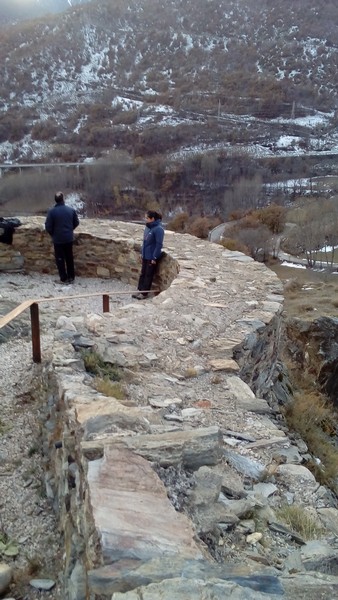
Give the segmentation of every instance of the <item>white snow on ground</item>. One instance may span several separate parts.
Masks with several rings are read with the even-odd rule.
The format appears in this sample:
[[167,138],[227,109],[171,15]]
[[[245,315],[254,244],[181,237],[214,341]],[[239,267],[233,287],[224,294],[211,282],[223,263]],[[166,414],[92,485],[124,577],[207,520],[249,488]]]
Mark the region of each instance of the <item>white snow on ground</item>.
[[291,267],[293,268],[304,269],[307,267],[304,265],[294,263],[290,262],[284,261],[281,264],[281,266]]
[[70,206],[76,210],[79,214],[83,214],[85,206],[83,201],[80,198],[79,194],[75,193],[72,193],[65,196],[65,200],[66,204]]
[[329,246],[325,246],[319,250],[317,251],[321,252],[325,252],[328,253],[333,251],[334,250],[338,248],[338,246],[333,246],[335,247]]
[[324,124],[329,121],[329,119],[333,117],[335,113],[325,113],[319,112],[314,115],[302,117],[291,119],[281,118],[271,119],[271,123],[279,123],[292,124],[302,126],[316,127],[316,126]]
[[285,135],[280,137],[278,141],[276,143],[276,147],[279,148],[286,148],[291,147],[298,143],[299,143],[300,139],[302,139],[296,136],[289,136]]
[[[161,121],[156,122],[156,126],[170,126],[175,127],[179,126],[183,124],[192,124],[195,122],[190,119],[185,119],[184,121],[181,117],[173,116],[169,114],[167,115],[163,115]],[[138,126],[146,124],[150,124],[154,122],[154,117],[152,114],[146,115],[139,117],[137,124]]]
[[[267,139],[264,145],[253,142],[248,144],[231,144],[227,142],[197,144],[184,147],[168,156],[169,160],[183,160],[190,156],[201,153],[213,153],[223,151],[230,155],[245,154],[257,158],[261,157],[313,155],[324,156],[338,153],[338,134],[332,133],[324,138],[316,130],[318,125],[328,125],[334,113],[324,113],[319,111],[312,115],[292,119],[280,118],[272,119],[265,122],[277,125],[292,125],[296,128],[303,126],[307,127],[310,134],[306,144],[300,135],[281,135],[276,139]],[[138,129],[149,126],[176,127],[183,125],[195,125],[200,119],[203,123],[207,115],[188,112],[183,116],[170,106],[161,104],[149,104],[137,99],[131,98],[126,95],[117,94],[112,103],[112,107],[120,107],[122,111],[138,111],[138,119],[134,126]],[[13,162],[13,156],[20,156],[19,162],[34,161],[51,153],[48,143],[31,140],[30,136],[26,136],[23,140],[15,143],[3,142],[0,146],[0,162]],[[237,115],[230,113],[219,114],[218,121],[241,127],[248,123],[254,123],[262,120],[249,115]],[[93,78],[93,72],[104,55],[93,54],[93,60],[82,72],[81,82],[85,90],[87,85]],[[61,85],[57,93],[62,96],[69,94],[71,83],[64,80],[54,85]],[[77,134],[88,116],[83,115],[73,130]],[[146,84],[146,79],[143,93],[150,95],[153,91]],[[93,34],[90,27],[86,33],[90,39]],[[42,109],[41,117],[45,120],[47,115]],[[31,100],[33,105],[37,100],[32,94]]]
[[18,162],[9,158],[13,156],[13,152],[20,154],[20,162],[27,160],[27,162],[45,157],[52,152],[51,145],[47,142],[33,140],[28,135],[20,141],[13,143],[7,141],[0,143],[0,162],[10,164]]
[[143,102],[124,97],[117,95],[112,102],[112,107],[121,106],[123,110],[127,110],[127,111],[141,108],[143,106]]
[[280,181],[272,183],[268,183],[263,186],[267,191],[271,191],[280,190],[292,192],[296,191],[298,194],[300,191],[304,194],[311,194],[314,192],[331,192],[327,179],[331,177],[334,178],[336,177],[334,176],[327,175],[323,181],[323,177],[303,178],[295,179],[291,179],[284,181]]

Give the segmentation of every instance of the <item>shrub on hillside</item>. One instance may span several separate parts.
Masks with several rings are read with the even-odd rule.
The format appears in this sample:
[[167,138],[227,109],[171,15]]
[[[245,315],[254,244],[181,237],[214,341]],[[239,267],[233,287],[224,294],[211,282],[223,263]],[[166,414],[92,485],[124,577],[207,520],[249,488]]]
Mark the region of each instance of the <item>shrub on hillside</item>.
[[189,216],[186,212],[182,212],[175,215],[173,219],[167,224],[167,229],[176,232],[182,233],[186,231],[187,224],[189,220]]
[[206,239],[208,238],[208,234],[211,228],[210,224],[210,220],[206,217],[197,217],[189,224],[188,229],[188,233],[202,239]]
[[87,125],[80,129],[77,139],[79,145],[84,145],[93,147],[104,148],[109,148],[113,146],[114,142],[114,136],[113,129],[110,127],[91,126]]
[[323,530],[318,524],[317,520],[313,517],[311,513],[306,511],[305,507],[296,504],[292,505],[285,504],[277,510],[277,517],[288,527],[292,530],[297,532],[306,540],[316,539],[321,535]]
[[227,216],[228,221],[237,221],[245,217],[246,213],[246,211],[244,210],[235,210],[230,213],[229,212],[228,218]]
[[234,224],[234,228],[238,231],[249,229],[256,229],[260,227],[260,223],[255,213],[253,212],[248,212],[238,223]]
[[268,259],[271,248],[271,233],[266,226],[261,224],[254,214],[248,214],[239,221],[234,223],[227,231],[227,239],[233,240],[231,243],[233,246],[235,241],[239,247],[245,248],[245,253],[251,256],[254,260],[265,261]]
[[258,210],[253,213],[256,218],[264,225],[266,225],[271,232],[275,234],[281,233],[285,226],[286,213],[286,209],[284,207],[274,204],[272,204],[264,208]]
[[245,254],[249,255],[250,253],[248,247],[240,241],[233,238],[226,237],[221,240],[220,243],[223,247],[229,250],[234,251],[242,252]]
[[221,221],[218,217],[210,216],[195,216],[189,217],[188,213],[184,212],[183,213],[179,213],[168,223],[167,228],[173,231],[181,233],[188,233],[202,239],[207,239],[210,230],[217,226]]
[[315,391],[304,391],[294,395],[294,401],[286,407],[285,415],[289,427],[298,432],[307,444],[315,459],[309,462],[308,466],[314,473],[315,477],[323,484],[329,485],[337,491],[338,487],[337,483],[338,471],[338,450],[332,442],[330,438],[336,436],[337,424],[337,417],[333,408],[324,396]]
[[244,227],[240,229],[237,233],[237,239],[246,246],[248,247],[250,256],[255,260],[263,261],[264,262],[268,259],[270,252],[270,242],[271,234],[268,229],[268,228],[262,225],[259,225],[255,227]]
[[32,129],[31,136],[32,134],[32,139],[44,141],[50,140],[56,136],[58,132],[58,127],[55,121],[49,119],[45,121],[40,121],[35,124]]
[[24,137],[28,130],[27,126],[23,118],[19,115],[14,113],[13,114],[5,113],[0,117],[0,143],[5,141],[14,142],[18,141]]
[[138,111],[136,110],[127,110],[129,111],[124,111],[114,116],[113,123],[114,121],[114,125],[119,125],[121,124],[126,125],[130,125],[136,122],[138,117]]

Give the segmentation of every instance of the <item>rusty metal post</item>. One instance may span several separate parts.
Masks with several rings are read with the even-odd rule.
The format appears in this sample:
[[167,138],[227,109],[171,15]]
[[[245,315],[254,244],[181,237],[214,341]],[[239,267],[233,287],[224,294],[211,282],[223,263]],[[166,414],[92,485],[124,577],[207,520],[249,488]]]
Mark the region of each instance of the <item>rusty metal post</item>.
[[110,311],[109,302],[109,295],[105,294],[103,294],[103,312],[106,313]]
[[31,322],[32,344],[33,362],[37,363],[41,363],[41,354],[40,335],[39,312],[39,308],[37,303],[33,303],[30,307]]

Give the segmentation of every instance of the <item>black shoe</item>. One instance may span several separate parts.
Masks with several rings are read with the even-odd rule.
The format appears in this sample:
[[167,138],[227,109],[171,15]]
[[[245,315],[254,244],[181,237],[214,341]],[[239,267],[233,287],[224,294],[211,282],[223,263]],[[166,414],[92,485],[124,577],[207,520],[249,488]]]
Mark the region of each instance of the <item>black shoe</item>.
[[141,299],[143,299],[143,295],[140,293],[134,293],[133,295],[132,293],[132,298],[140,300]]
[[74,277],[73,279],[68,279],[67,282],[69,285],[73,284],[75,280],[74,281]]

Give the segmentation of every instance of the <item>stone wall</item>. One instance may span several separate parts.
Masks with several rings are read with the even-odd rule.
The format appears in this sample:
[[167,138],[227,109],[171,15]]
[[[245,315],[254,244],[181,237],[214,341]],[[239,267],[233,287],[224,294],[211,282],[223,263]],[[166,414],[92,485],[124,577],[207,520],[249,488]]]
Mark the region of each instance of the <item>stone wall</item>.
[[6,244],[0,242],[0,272],[13,272],[20,271],[23,267],[24,259],[20,252],[10,245]]
[[[256,532],[254,519],[248,525],[248,515],[265,512],[265,520],[277,521],[268,499],[271,483],[265,497],[259,482],[279,450],[281,462],[303,462],[298,449],[293,446],[266,401],[275,375],[282,307],[281,284],[274,273],[240,253],[189,236],[165,232],[166,257],[161,266],[161,293],[151,300],[116,307],[110,315],[67,315],[57,323],[52,358],[42,365],[40,376],[46,393],[44,419],[47,494],[56,509],[64,536],[64,600],[133,599],[137,597],[200,600],[208,589],[209,596],[255,599],[283,594],[290,582],[281,578],[281,568],[289,575],[286,557],[282,568],[280,562],[280,529],[273,535],[267,525]],[[79,275],[116,277],[135,285],[139,270],[139,250],[143,226],[95,220],[82,222],[76,235],[75,260]],[[26,270],[55,271],[50,240],[43,231],[43,219],[31,219],[16,232],[14,248],[23,254]],[[277,459],[272,493],[281,503],[289,486],[295,500],[317,506],[324,496],[312,474],[303,466],[279,464]],[[94,348],[103,360],[118,367],[126,394],[122,399],[98,393],[91,377],[85,373],[81,348]],[[291,542],[282,548],[292,570],[301,560]],[[265,544],[251,546],[251,555],[244,548],[264,535]],[[147,595],[135,591],[146,585]],[[293,579],[291,588],[304,583]]]
[[[140,253],[143,227],[139,225],[131,225],[104,220],[83,220],[80,227],[75,231],[74,256],[77,274],[85,277],[116,278],[126,283],[133,285],[137,283],[140,267]],[[35,271],[43,273],[57,273],[54,259],[53,246],[50,236],[44,231],[44,218],[32,217],[30,219],[20,218],[23,224],[15,233],[12,246],[6,246],[13,252],[19,252],[24,260],[23,268],[28,271]],[[166,289],[177,274],[179,269],[178,262],[167,256],[162,259],[154,284],[161,289]],[[0,262],[1,260],[1,248],[5,244],[0,244]]]

